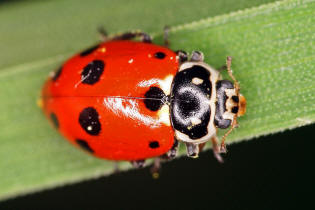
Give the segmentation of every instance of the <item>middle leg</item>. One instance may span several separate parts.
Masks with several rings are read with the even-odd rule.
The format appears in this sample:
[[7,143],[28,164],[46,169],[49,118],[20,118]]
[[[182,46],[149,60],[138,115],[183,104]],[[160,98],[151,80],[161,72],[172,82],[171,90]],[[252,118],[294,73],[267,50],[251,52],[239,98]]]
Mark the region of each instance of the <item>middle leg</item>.
[[99,34],[101,35],[101,39],[104,41],[117,40],[130,40],[135,38],[140,37],[140,38],[142,42],[151,43],[152,41],[152,39],[150,35],[141,31],[132,31],[119,34],[116,35],[112,37],[109,37],[107,32],[103,27],[99,27],[98,30]]

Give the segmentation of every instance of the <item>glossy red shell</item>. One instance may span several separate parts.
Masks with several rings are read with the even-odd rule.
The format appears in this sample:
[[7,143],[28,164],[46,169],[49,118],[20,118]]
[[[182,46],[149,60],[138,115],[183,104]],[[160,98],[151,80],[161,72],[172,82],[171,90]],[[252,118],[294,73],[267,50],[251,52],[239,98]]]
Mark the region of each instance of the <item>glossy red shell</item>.
[[[107,159],[118,160],[138,160],[161,155],[167,152],[172,146],[174,142],[174,132],[170,125],[163,123],[159,120],[158,111],[151,111],[145,106],[143,98],[151,86],[159,87],[158,81],[162,81],[169,76],[176,74],[179,65],[174,52],[164,47],[152,44],[132,41],[109,41],[101,44],[87,55],[76,55],[63,64],[60,74],[48,79],[44,86],[42,93],[44,111],[49,119],[54,114],[53,120],[57,122],[59,131],[72,143],[78,145],[78,141],[85,141],[84,146],[96,156]],[[79,115],[86,107],[93,107],[97,112],[101,129],[97,135],[91,135],[83,129],[79,122]],[[82,84],[82,72],[85,67],[95,60],[100,60],[104,62],[104,70],[96,84]],[[154,55],[159,51],[165,54],[165,58],[158,58]],[[153,142],[158,142],[154,149],[148,145]]]

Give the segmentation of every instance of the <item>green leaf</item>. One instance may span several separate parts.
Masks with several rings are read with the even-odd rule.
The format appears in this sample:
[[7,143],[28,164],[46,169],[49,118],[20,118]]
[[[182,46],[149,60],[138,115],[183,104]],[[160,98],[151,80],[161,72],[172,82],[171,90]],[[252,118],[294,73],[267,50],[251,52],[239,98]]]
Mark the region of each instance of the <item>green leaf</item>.
[[[1,59],[0,64],[0,107],[2,111],[0,117],[0,200],[34,191],[109,174],[113,171],[112,163],[89,156],[68,144],[49,124],[35,103],[42,85],[49,72],[58,67],[69,55],[97,41],[96,27],[103,25],[113,32],[139,28],[149,32],[157,32],[166,24],[173,26],[170,33],[171,49],[183,49],[188,51],[199,50],[204,52],[206,62],[217,68],[224,65],[226,56],[232,56],[234,74],[241,84],[241,92],[247,97],[247,114],[239,120],[239,127],[228,138],[228,143],[235,142],[312,123],[315,119],[315,79],[314,72],[315,56],[313,48],[315,23],[315,2],[291,0],[272,3],[249,9],[245,9],[269,1],[202,1],[198,2],[184,1],[179,5],[176,0],[154,1],[108,1],[98,0],[91,3],[84,3],[73,0],[66,1],[28,1],[3,4],[0,8],[1,25],[0,30]],[[155,40],[161,43],[161,33],[155,33]],[[128,162],[121,162],[121,168],[129,168]],[[225,72],[223,77],[228,78]]]

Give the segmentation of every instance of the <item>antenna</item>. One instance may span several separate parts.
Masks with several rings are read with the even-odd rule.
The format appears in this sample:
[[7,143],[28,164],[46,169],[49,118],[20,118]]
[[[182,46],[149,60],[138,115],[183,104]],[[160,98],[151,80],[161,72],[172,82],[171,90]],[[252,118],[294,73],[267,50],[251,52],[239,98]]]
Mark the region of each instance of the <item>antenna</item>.
[[[233,74],[231,69],[232,57],[230,56],[228,56],[226,60],[227,70],[227,71],[229,75],[232,79],[234,82],[234,87],[236,91],[237,96],[239,97],[240,95],[239,93],[240,87],[239,83],[235,78]],[[237,123],[237,115],[235,114],[233,118],[232,125],[231,123],[231,128],[224,134],[221,140],[221,144],[220,149],[221,152],[226,153],[226,149],[225,140],[226,138],[238,124]]]

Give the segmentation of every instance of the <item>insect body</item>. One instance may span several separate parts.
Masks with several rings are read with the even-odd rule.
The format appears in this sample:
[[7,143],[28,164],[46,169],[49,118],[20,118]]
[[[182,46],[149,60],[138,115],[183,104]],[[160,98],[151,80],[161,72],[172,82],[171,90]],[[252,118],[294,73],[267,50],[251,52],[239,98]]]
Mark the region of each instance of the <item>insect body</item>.
[[[45,83],[42,93],[43,109],[47,117],[51,119],[57,129],[71,142],[98,157],[113,160],[129,160],[136,166],[143,166],[145,159],[153,157],[163,156],[167,158],[175,157],[179,141],[186,143],[188,156],[195,157],[199,154],[199,147],[210,139],[214,145],[214,152],[217,158],[221,161],[219,153],[225,149],[223,138],[221,150],[217,144],[216,135],[217,128],[236,127],[236,118],[245,112],[245,100],[239,93],[239,85],[231,73],[230,62],[228,58],[228,69],[235,83],[225,80],[221,80],[219,72],[203,62],[203,55],[199,52],[194,52],[188,61],[186,52],[180,51],[175,52],[165,47],[152,44],[149,35],[142,33],[127,33],[106,41],[71,58],[60,67]],[[142,37],[142,42],[128,40],[137,36]]]

